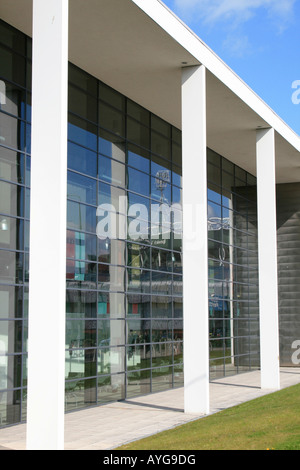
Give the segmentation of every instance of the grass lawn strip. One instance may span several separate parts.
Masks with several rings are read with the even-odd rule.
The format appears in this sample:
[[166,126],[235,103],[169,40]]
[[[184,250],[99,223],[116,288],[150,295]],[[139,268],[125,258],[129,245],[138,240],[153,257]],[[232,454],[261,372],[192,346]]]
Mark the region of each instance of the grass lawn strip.
[[268,449],[283,450],[300,450],[300,384],[299,384],[228,409],[198,420],[135,442],[122,446],[118,450],[264,450]]

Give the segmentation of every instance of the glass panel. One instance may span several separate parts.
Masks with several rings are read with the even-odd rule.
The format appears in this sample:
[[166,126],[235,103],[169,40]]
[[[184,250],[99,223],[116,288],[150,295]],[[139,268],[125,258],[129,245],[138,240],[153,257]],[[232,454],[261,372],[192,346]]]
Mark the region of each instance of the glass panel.
[[149,128],[144,126],[140,123],[128,117],[127,120],[127,139],[131,142],[136,144],[147,149],[149,149],[150,141],[150,133]]
[[[13,425],[20,422],[21,402],[21,390],[17,390],[15,391],[1,392],[0,397],[0,407],[1,425]],[[0,386],[2,389],[1,385]]]
[[165,273],[152,271],[152,292],[154,293],[158,293],[162,295],[172,295],[172,276],[173,275]]
[[97,314],[97,294],[95,291],[81,290],[67,290],[66,295],[66,310],[67,318],[96,318]]
[[142,371],[128,372],[127,377],[127,398],[132,398],[140,395],[144,395],[151,392],[150,386],[150,382],[151,372],[150,370],[144,370]]
[[171,320],[153,320],[152,323],[152,342],[157,343],[159,343],[172,340],[173,334],[173,321]]
[[182,187],[182,171],[181,167],[178,167],[174,165],[172,165],[172,183],[177,186],[180,187]]
[[[119,161],[125,164],[125,149],[124,140],[117,136],[103,130],[99,128],[99,152],[102,154]],[[101,175],[101,171],[100,173],[99,177]]]
[[117,266],[110,266],[102,264],[98,264],[98,288],[101,290],[124,291],[124,284],[125,268]]
[[97,263],[86,263],[82,261],[74,261],[68,259],[67,261],[66,278],[70,286],[75,283],[71,281],[88,282],[95,284],[97,281]]
[[153,270],[166,271],[172,271],[172,256],[171,252],[160,250],[153,248],[152,249],[152,268]]
[[129,192],[127,193],[128,203],[128,216],[131,217],[136,217],[139,221],[143,220],[147,222],[148,222],[149,218],[150,200],[144,197],[138,195],[134,193]]
[[127,265],[131,267],[149,269],[150,267],[150,247],[136,244],[127,243]]
[[69,142],[68,145],[68,168],[82,173],[86,174],[95,178],[97,177],[97,154],[83,147],[74,144]]
[[152,374],[152,392],[157,392],[165,390],[172,388],[173,374],[173,368],[171,367],[162,367],[157,369],[153,369]]
[[164,181],[170,183],[171,181],[171,163],[157,156],[153,155],[151,161],[151,174],[156,177],[163,180]]
[[127,325],[126,327],[127,335],[127,345],[133,345],[146,343],[150,343],[150,335],[151,331],[150,320],[132,319],[126,321]]
[[1,20],[0,27],[0,42],[8,47],[12,49],[20,54],[25,55],[26,49],[26,43],[25,36],[19,32],[19,31],[7,24],[2,21]]
[[133,293],[135,294],[128,294],[127,297],[127,313],[128,317],[135,316],[133,317],[142,318],[149,318],[151,315],[151,296],[143,294],[137,294]]
[[143,172],[149,173],[150,171],[150,156],[148,152],[147,151],[135,146],[131,144],[128,144],[128,151],[127,160],[128,164],[138,170],[145,171]]
[[151,129],[163,135],[169,139],[171,138],[171,125],[157,116],[155,115],[151,115]]
[[125,347],[119,347],[117,348],[100,348],[98,352],[98,375],[107,374],[114,374],[126,371],[125,370]]
[[106,293],[102,292],[98,294],[98,317],[103,319],[108,318],[112,319],[121,318],[125,318],[125,312],[126,308],[125,303],[125,294],[118,292],[112,292]]
[[105,319],[100,319],[102,320],[98,320],[98,347],[102,348],[106,348],[110,346],[117,346],[125,344],[125,321],[121,319],[113,319],[109,320]]
[[81,203],[86,203],[92,205],[97,205],[97,187],[96,180],[94,180],[70,171],[68,171],[68,198],[69,198]]
[[12,249],[17,250],[24,250],[24,224],[23,220],[0,216],[0,248]]
[[86,234],[79,232],[75,232],[68,230],[67,233],[67,258],[70,258],[80,260],[84,260],[97,261],[97,249],[96,251],[97,244],[97,240],[96,236],[91,236],[93,235]]
[[152,131],[151,134],[151,148],[152,152],[167,159],[167,160],[171,160],[171,141],[166,138]]
[[172,143],[172,161],[173,165],[175,164],[178,168],[177,172],[178,171],[179,173],[181,166],[182,168],[182,151],[181,147],[174,143]]
[[136,269],[127,268],[127,290],[130,292],[150,293],[150,271],[148,271]]
[[128,98],[127,103],[127,113],[132,117],[136,119],[136,120],[144,125],[149,126],[150,124],[150,115],[149,111],[130,100]]
[[[102,182],[98,183],[98,205],[102,205],[107,204],[112,207],[108,208],[107,206],[106,210],[110,209],[111,211],[124,213],[124,198],[126,194],[125,190]],[[121,201],[123,197],[123,202]],[[102,208],[105,210],[105,207]]]
[[[155,344],[152,349],[152,367],[158,367],[162,366],[171,365],[173,364],[173,343],[161,343],[159,344]],[[154,373],[155,375],[155,370]]]
[[164,204],[171,205],[172,201],[171,186],[168,182],[168,176],[166,176],[166,179],[157,177],[158,178],[151,177],[151,195],[152,199],[153,199],[161,204]]
[[172,316],[172,299],[171,297],[159,296],[153,296],[152,299],[152,317],[155,318],[171,318]]
[[0,147],[0,178],[13,182],[24,183],[24,156],[21,154],[14,151],[9,150],[3,147]]
[[125,265],[125,243],[119,240],[101,239],[98,238],[98,261],[105,263],[111,263],[121,265]]
[[126,168],[124,164],[121,164],[109,158],[99,155],[99,179],[100,179],[117,186],[125,187],[126,183],[125,178],[126,180]]
[[86,94],[82,91],[70,85],[69,84],[68,91],[68,101],[69,111],[80,116],[89,121],[97,122],[97,103],[96,99],[91,96]]
[[183,316],[183,308],[182,299],[176,298],[178,299],[174,299],[174,317],[177,318],[182,318]]
[[[175,320],[174,323],[174,333],[173,333],[175,342],[176,341],[183,341],[183,320]],[[174,344],[174,349],[176,353],[180,355],[180,357],[178,360],[178,362],[180,358],[180,362],[184,362],[182,361],[183,357],[182,358],[183,350],[183,344],[181,343],[177,343],[179,344]],[[175,302],[174,305],[176,305]],[[182,316],[182,311],[181,314]]]
[[112,106],[118,109],[123,112],[124,112],[125,108],[125,97],[113,89],[101,82],[99,82],[99,95],[100,99],[108,103]]
[[14,318],[21,318],[23,309],[23,289],[19,287],[7,286],[0,286],[0,319]]
[[123,400],[125,397],[125,378],[124,374],[117,374],[110,376],[105,376],[98,378],[97,383],[98,381],[98,387],[97,398],[99,404],[104,403],[108,403],[114,401]]
[[177,206],[178,208],[182,208],[182,191],[181,189],[174,186],[172,188],[172,204]]
[[23,283],[23,254],[6,251],[0,251],[0,282],[7,284],[14,283],[18,284]]
[[105,129],[110,131],[119,136],[125,136],[125,116],[120,112],[101,102],[99,102],[99,125]]
[[150,345],[139,345],[135,344],[126,348],[126,353],[127,367],[129,371],[149,368],[151,364],[150,357],[150,349],[151,351]]
[[15,149],[24,150],[25,133],[25,124],[21,121],[15,118],[0,112],[0,143],[8,147]]
[[0,357],[9,354],[17,353],[22,351],[22,321],[18,320],[14,321],[15,320],[0,320]]
[[91,95],[95,96],[96,98],[97,92],[97,80],[90,75],[86,73],[72,64],[69,63],[68,78],[70,83],[80,88]]
[[78,230],[83,230],[89,232],[96,233],[96,207],[84,206],[86,205],[76,203],[68,200],[67,206],[68,210],[67,211],[68,218],[67,220],[68,224],[68,228]]
[[97,150],[97,127],[94,125],[86,121],[71,114],[69,114],[68,137],[70,140],[76,143],[95,151]]
[[25,91],[15,85],[9,83],[2,80],[0,85],[5,88],[5,99],[1,100],[0,106],[0,110],[13,115],[22,119],[25,119],[25,109],[26,95]]
[[222,157],[210,149],[207,149],[207,159],[208,163],[212,164],[218,167],[220,167],[221,163]]
[[0,53],[1,73],[2,77],[10,81],[18,84],[25,87],[26,83],[25,82],[25,71],[26,63],[25,58],[18,55],[2,46],[0,46]]
[[149,196],[150,184],[150,180],[148,175],[144,173],[137,171],[136,170],[129,167],[128,166],[127,179],[127,189],[145,196]]
[[[70,349],[70,350],[78,348],[89,348],[97,346],[97,320],[66,320],[66,337],[65,341],[66,349]],[[72,357],[72,354],[69,355]]]
[[139,206],[133,205],[135,206],[130,206],[130,213],[134,213],[135,217],[128,217],[128,227],[127,238],[132,241],[141,243],[145,244],[145,243],[149,242],[150,230],[150,225],[146,219],[147,215],[144,206]]
[[221,173],[220,168],[217,167],[209,163],[207,165],[207,180],[217,185],[221,186]]

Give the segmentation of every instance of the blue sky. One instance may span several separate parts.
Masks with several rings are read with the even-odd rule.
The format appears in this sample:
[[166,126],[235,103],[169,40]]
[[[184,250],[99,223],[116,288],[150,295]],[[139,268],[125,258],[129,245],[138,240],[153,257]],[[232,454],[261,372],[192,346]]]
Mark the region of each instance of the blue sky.
[[[300,102],[300,80],[300,0],[162,0],[172,10],[223,60],[300,136]],[[296,95],[296,103],[292,98]]]

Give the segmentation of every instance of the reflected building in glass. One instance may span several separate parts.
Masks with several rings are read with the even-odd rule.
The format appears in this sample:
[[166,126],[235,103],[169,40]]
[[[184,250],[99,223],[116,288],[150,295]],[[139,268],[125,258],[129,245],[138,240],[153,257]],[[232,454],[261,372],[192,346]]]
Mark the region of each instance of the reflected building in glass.
[[[65,408],[66,412],[183,386],[183,271],[182,246],[182,147],[180,130],[74,65],[69,63],[67,222],[65,381]],[[0,21],[0,212],[0,427],[26,421],[30,208],[31,100],[31,39],[12,27]],[[210,375],[213,379],[260,368],[259,329],[258,257],[256,178],[209,148],[207,152],[208,212],[208,275]],[[291,339],[297,298],[287,299],[284,293],[285,265],[289,252],[284,243],[288,219],[290,237],[295,236],[295,224],[284,203],[292,193],[282,186],[279,238],[281,248],[280,281],[282,286],[281,305],[281,337],[283,354],[287,337]],[[52,348],[46,324],[40,334],[45,336],[45,348]],[[49,263],[46,246],[41,248],[45,263]],[[290,365],[288,352],[283,356],[284,364]]]

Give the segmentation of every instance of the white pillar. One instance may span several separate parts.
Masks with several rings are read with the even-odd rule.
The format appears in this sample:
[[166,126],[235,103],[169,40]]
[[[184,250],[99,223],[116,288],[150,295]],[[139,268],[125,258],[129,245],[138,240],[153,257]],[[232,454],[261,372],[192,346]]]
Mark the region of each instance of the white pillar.
[[261,387],[264,389],[271,389],[278,390],[280,386],[279,353],[279,331],[278,308],[278,288],[277,265],[277,228],[276,205],[276,185],[275,162],[275,133],[274,129],[263,129],[257,131],[257,194],[258,228],[259,272],[259,290],[260,324],[261,369]]
[[64,445],[65,314],[66,256],[66,201],[67,179],[67,107],[68,85],[68,0],[33,0],[33,72],[32,95],[32,135],[30,253],[29,312],[28,369],[27,447],[30,450],[62,450]]
[[182,142],[183,186],[183,288],[184,332],[184,408],[186,413],[208,414],[210,406],[209,399],[209,364],[208,275],[207,208],[207,152],[206,129],[206,70],[204,66],[184,68],[182,72]]

